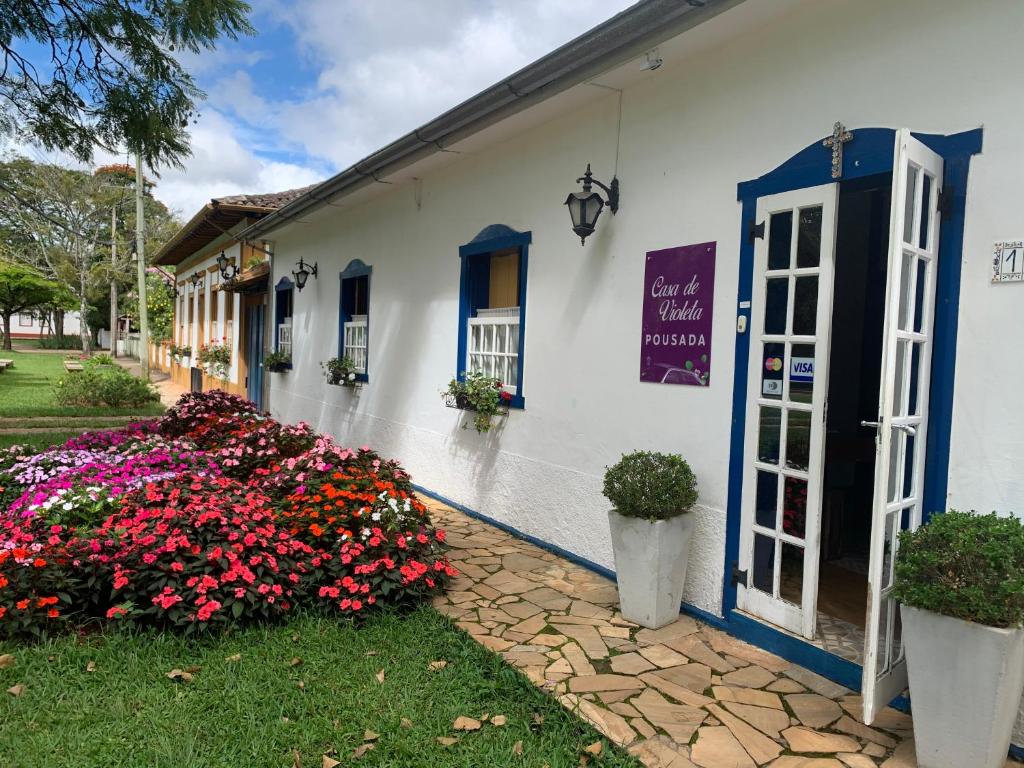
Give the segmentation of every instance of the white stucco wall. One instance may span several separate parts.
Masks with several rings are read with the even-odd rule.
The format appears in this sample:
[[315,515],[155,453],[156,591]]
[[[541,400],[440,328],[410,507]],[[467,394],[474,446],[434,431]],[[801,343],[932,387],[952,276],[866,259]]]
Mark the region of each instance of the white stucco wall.
[[[993,240],[1023,237],[1024,155],[1019,146],[1024,91],[1017,62],[1024,4],[1008,0],[963,3],[958,0],[832,0],[804,3],[787,16],[684,61],[671,62],[624,91],[618,165],[623,204],[617,216],[605,215],[583,249],[570,230],[562,201],[588,161],[598,178],[609,179],[616,162],[616,93],[494,146],[465,153],[449,166],[424,174],[418,203],[412,182],[399,183],[365,203],[326,208],[276,232],[274,283],[299,260],[319,263],[320,277],[295,296],[293,372],[271,376],[270,409],[286,421],[305,419],[348,444],[368,444],[404,462],[420,485],[605,566],[613,566],[600,481],[604,466],[635,447],[682,453],[700,480],[699,525],[684,599],[716,614],[721,608],[740,222],[735,184],[765,173],[831,129],[837,118],[851,128],[878,126],[947,134],[984,126],[984,153],[973,160],[968,194],[949,494],[951,506],[1024,512],[1024,479],[1012,462],[1024,454],[1024,411],[1006,405],[1006,392],[1018,392],[1024,382],[1024,331],[1019,321],[1024,285],[990,285],[987,265]],[[525,350],[525,410],[512,413],[502,428],[485,437],[461,428],[462,414],[443,408],[439,394],[456,370],[459,247],[493,222],[531,233]],[[649,250],[705,241],[718,242],[710,387],[641,384],[638,369],[644,253]],[[369,384],[359,394],[326,385],[318,363],[337,354],[338,273],[354,257],[371,265]],[[743,5],[712,22],[726,24]]]

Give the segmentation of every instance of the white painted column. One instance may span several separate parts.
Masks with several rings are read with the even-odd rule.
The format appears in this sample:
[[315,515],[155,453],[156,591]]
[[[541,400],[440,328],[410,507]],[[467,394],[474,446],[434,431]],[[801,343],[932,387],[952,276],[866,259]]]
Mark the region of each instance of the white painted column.
[[243,326],[241,319],[241,294],[237,293],[229,294],[233,303],[233,313],[231,345],[231,357],[230,380],[236,384],[240,384],[239,370],[240,338],[240,331]]

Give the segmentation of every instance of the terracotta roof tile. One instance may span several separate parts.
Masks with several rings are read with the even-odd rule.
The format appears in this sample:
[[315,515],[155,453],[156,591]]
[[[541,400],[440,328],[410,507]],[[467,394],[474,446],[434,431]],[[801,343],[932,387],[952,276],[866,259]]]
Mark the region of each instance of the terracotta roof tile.
[[211,202],[215,205],[232,205],[262,207],[272,209],[278,209],[317,186],[317,183],[305,187],[278,192],[236,195],[214,198]]

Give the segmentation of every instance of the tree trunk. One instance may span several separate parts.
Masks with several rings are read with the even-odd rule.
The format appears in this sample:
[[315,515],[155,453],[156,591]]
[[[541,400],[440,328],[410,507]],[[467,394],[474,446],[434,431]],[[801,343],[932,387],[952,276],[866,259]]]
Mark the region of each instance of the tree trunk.
[[2,349],[7,350],[12,350],[11,333],[11,313],[3,313],[2,319],[3,323],[3,340]]
[[54,321],[53,325],[55,336],[63,347],[64,335],[64,326],[65,312],[61,309],[54,309]]
[[81,290],[80,295],[80,306],[79,306],[81,330],[81,342],[83,355],[87,355],[91,354],[92,344],[91,333],[87,317],[88,313],[88,305],[86,299],[86,286],[84,278],[80,285]]

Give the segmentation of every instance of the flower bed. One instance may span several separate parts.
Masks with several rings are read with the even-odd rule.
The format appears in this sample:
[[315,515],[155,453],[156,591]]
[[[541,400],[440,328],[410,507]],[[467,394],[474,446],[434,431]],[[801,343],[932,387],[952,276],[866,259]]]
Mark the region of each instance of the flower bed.
[[305,424],[285,425],[258,414],[247,400],[215,391],[187,394],[161,418],[117,430],[79,435],[60,447],[32,455],[17,447],[0,452],[0,636],[45,635],[92,621],[117,621],[177,628],[189,633],[242,623],[275,619],[305,604],[357,616],[379,607],[413,605],[440,591],[455,571],[445,555],[444,533],[434,528],[424,506],[414,497],[409,477],[399,465],[367,449],[347,450]]

